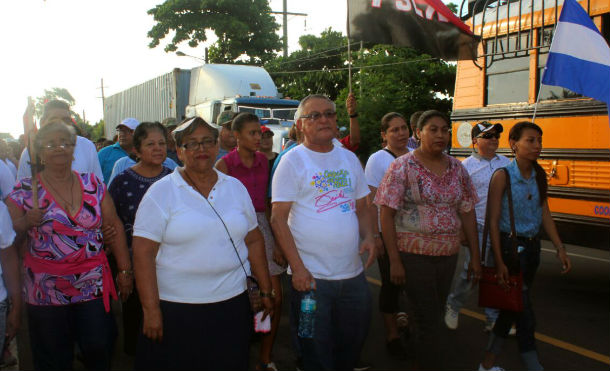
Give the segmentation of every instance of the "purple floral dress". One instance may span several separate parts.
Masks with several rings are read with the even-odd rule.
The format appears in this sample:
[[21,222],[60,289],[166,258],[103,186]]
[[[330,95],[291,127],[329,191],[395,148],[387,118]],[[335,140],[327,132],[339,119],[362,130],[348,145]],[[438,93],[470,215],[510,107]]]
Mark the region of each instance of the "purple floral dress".
[[[38,185],[39,207],[46,211],[39,226],[28,230],[28,251],[35,258],[59,262],[72,263],[104,253],[101,229],[102,223],[101,204],[106,192],[106,186],[92,173],[78,174],[82,195],[82,203],[76,215],[71,215],[60,206],[39,180]],[[25,266],[24,293],[27,304],[38,305],[64,305],[102,298],[103,288],[102,266],[100,265],[93,269],[75,274],[57,275],[33,270]],[[7,197],[23,211],[32,209],[33,200],[31,178],[23,178]]]

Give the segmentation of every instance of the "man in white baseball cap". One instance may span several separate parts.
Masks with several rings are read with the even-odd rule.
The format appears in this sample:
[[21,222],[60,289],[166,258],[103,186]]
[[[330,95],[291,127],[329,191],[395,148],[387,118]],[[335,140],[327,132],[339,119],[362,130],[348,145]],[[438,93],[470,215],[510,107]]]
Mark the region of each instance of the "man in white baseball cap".
[[127,156],[132,153],[133,147],[133,135],[134,131],[140,122],[134,118],[126,118],[117,126],[118,142],[104,148],[98,153],[98,158],[101,166],[105,181],[106,181],[110,178],[114,164],[119,159]]

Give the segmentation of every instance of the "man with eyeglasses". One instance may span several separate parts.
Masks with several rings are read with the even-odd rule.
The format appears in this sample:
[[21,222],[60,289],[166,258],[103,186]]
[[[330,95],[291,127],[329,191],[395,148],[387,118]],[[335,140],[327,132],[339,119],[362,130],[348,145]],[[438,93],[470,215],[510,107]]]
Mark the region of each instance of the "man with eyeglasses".
[[313,290],[317,303],[313,338],[298,338],[298,345],[302,358],[302,365],[305,370],[331,369],[352,370],[358,360],[369,327],[371,314],[371,298],[360,254],[368,252],[366,267],[371,265],[375,258],[375,248],[370,215],[366,203],[366,197],[369,191],[360,162],[354,154],[341,146],[332,144],[336,128],[336,106],[327,96],[315,94],[307,97],[300,102],[295,116],[297,126],[304,136],[303,143],[287,153],[279,164],[273,179],[271,224],[276,238],[289,264],[289,273],[292,278],[291,303],[291,327],[293,338],[297,337],[300,306],[303,295]]
[[[476,189],[479,200],[475,207],[480,248],[482,243],[482,235],[485,219],[489,183],[494,172],[499,168],[507,166],[510,161],[507,157],[497,154],[500,135],[503,131],[502,125],[498,123],[494,124],[484,121],[472,127],[471,134],[473,146],[473,154],[466,159],[462,163],[468,172]],[[464,269],[454,282],[454,287],[447,300],[446,311],[444,319],[448,328],[454,330],[458,328],[458,314],[471,292],[472,288],[467,278],[467,270],[471,255],[466,248],[466,258],[464,264]],[[485,308],[486,320],[485,331],[490,332],[499,313],[498,309]],[[493,253],[486,253],[486,265],[493,265]]]
[[[72,169],[80,173],[95,173],[98,178],[103,180],[104,176],[99,162],[96,149],[95,144],[86,138],[77,135],[72,164]],[[52,120],[58,119],[68,123],[72,121],[70,110],[70,106],[65,102],[60,100],[50,100],[44,105],[42,117],[40,121],[40,126],[42,127]],[[21,154],[17,176],[17,181],[27,177],[31,177],[30,158],[27,146]],[[28,106],[28,111],[35,108]]]

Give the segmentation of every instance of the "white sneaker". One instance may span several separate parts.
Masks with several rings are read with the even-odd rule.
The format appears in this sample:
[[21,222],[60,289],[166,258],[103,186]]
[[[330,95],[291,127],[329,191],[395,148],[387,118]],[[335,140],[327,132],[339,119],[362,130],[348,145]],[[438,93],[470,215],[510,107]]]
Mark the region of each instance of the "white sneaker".
[[459,312],[455,311],[449,304],[447,304],[446,309],[444,320],[447,327],[452,330],[456,330],[458,326],[458,318]]
[[505,371],[505,369],[498,366],[492,366],[492,367],[488,369],[483,367],[481,363],[477,371]]
[[516,334],[516,329],[513,325],[509,331],[508,335],[511,336],[515,336]]

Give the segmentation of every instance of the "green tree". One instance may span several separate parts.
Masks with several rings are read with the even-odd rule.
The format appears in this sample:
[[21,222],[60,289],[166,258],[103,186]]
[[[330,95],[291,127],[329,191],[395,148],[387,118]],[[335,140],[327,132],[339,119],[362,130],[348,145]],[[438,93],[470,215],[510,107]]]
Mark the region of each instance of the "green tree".
[[209,49],[209,58],[211,63],[235,63],[241,61],[245,55],[249,64],[261,64],[275,57],[275,52],[281,50],[282,45],[279,37],[276,32],[280,28],[270,13],[269,5],[267,0],[231,1],[224,0],[168,0],[147,11],[154,17],[155,24],[147,34],[152,40],[149,44],[150,49],[155,47],[172,31],[174,36],[164,49],[167,53],[176,51],[181,42],[188,41],[189,47],[195,47],[201,43],[207,41],[206,30],[212,30],[219,39]]
[[42,117],[43,108],[45,103],[51,100],[61,100],[65,101],[68,105],[72,106],[75,104],[75,100],[68,90],[64,88],[54,87],[50,89],[45,89],[43,95],[35,99],[35,113],[38,118]]
[[96,140],[100,138],[105,138],[105,133],[104,129],[105,123],[103,119],[99,120],[96,124],[92,126],[91,138],[92,140]]
[[[361,132],[361,142],[358,152],[365,161],[371,153],[381,148],[381,140],[379,127],[381,117],[388,112],[398,112],[404,115],[407,120],[412,113],[421,110],[435,109],[448,114],[451,110],[455,79],[455,66],[438,59],[422,54],[411,48],[402,48],[386,45],[378,45],[365,51],[363,59],[354,59],[353,91],[356,95],[358,102],[359,120]],[[341,91],[337,99],[338,123],[344,126],[349,122],[345,107],[345,100],[349,90],[346,86]]]
[[[299,38],[301,49],[292,53],[287,58],[279,57],[265,64],[265,68],[269,71],[280,91],[286,96],[296,99],[300,99],[312,93],[320,93],[325,94],[334,100],[341,89],[347,85],[348,78],[347,71],[333,71],[337,69],[345,67],[347,39],[340,32],[327,28],[319,36],[311,35],[304,35]],[[314,72],[301,72],[303,71],[316,71]]]

